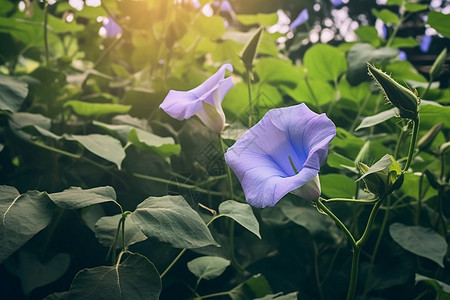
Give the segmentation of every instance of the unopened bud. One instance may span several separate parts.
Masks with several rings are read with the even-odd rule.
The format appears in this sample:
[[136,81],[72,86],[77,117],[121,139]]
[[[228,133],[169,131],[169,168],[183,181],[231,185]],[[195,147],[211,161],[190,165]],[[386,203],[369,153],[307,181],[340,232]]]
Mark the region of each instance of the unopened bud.
[[417,119],[418,115],[420,100],[415,93],[400,84],[387,74],[381,70],[368,63],[368,67],[369,73],[377,82],[380,87],[383,91],[387,100],[393,105],[399,109],[400,117],[415,120]]
[[448,142],[447,142],[443,144],[439,147],[439,153],[442,154],[446,152],[446,151],[450,149],[450,141]]
[[444,64],[446,59],[447,54],[447,50],[448,49],[444,48],[439,55],[433,64],[430,70],[430,74],[431,80],[433,80],[439,78],[439,77],[442,72]]
[[[387,174],[386,174],[382,172],[375,172],[377,173],[372,173],[362,177],[362,179],[365,185],[365,189],[369,192],[375,195],[379,196],[385,193],[386,188]],[[359,162],[358,166],[362,174],[366,174],[367,172],[370,168],[366,165],[363,163]]]
[[428,148],[429,148],[435,139],[444,124],[442,122],[434,125],[418,142],[418,147],[420,151],[422,151]]
[[369,168],[368,166],[361,162],[359,162],[358,166],[362,174],[362,176],[356,181],[363,180],[365,185],[365,189],[369,192],[381,197],[388,194],[401,187],[403,183],[403,174],[401,170],[400,166],[391,155],[385,155],[377,162]]

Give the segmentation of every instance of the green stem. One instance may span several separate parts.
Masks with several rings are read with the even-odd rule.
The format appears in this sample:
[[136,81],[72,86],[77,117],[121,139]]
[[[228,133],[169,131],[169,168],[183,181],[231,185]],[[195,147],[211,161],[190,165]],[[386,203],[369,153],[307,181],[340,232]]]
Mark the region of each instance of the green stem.
[[316,239],[313,239],[314,253],[314,265],[315,277],[318,290],[320,299],[323,300],[324,298],[323,292],[321,287],[322,287],[319,274],[318,258],[319,256],[317,244],[315,240]]
[[176,182],[171,181],[163,178],[155,177],[136,173],[132,173],[133,176],[139,178],[153,181],[157,182],[164,183],[180,187],[193,190],[201,193],[210,194],[218,196],[222,196],[222,193],[218,192],[212,191],[207,190],[193,185]]
[[247,71],[247,83],[248,89],[249,107],[249,117],[248,126],[249,128],[253,126],[253,113],[254,115],[253,108],[252,100],[251,85],[251,72],[248,68]]
[[418,194],[417,209],[415,220],[415,224],[418,225],[419,225],[420,217],[421,213],[422,199],[423,179],[425,175],[426,174],[422,173],[419,180]]
[[[160,278],[163,278],[167,273],[175,264],[181,257],[185,252],[186,252],[187,248],[185,248],[180,251],[180,252],[169,265],[163,272],[160,276]],[[220,217],[221,217],[221,215],[217,215],[217,216],[212,217],[210,221],[205,225],[208,226],[212,223],[212,222]]]
[[116,262],[116,249],[117,241],[120,230],[122,223],[122,218],[121,218],[116,229],[113,241],[112,242],[109,250],[107,254],[107,259],[111,253],[112,263],[115,264]]
[[358,273],[359,261],[360,253],[363,246],[367,240],[370,234],[377,213],[379,209],[382,202],[380,199],[373,207],[368,220],[365,230],[362,236],[355,244],[353,248],[353,254],[351,272],[349,287],[347,296],[347,300],[353,300],[356,289]]
[[245,270],[239,263],[236,258],[235,256],[234,249],[234,229],[235,221],[232,219],[230,219],[230,225],[229,242],[231,263],[236,270],[241,273],[243,273]]
[[353,300],[356,289],[357,281],[358,274],[359,260],[361,249],[361,247],[354,247],[353,250],[352,264],[351,269],[351,273],[348,291],[346,299],[349,300]]
[[186,252],[187,248],[185,248],[180,251],[180,252],[165,270],[160,276],[161,280],[167,273],[175,264],[181,257],[185,252]]
[[49,55],[48,36],[48,31],[47,27],[48,23],[48,0],[45,0],[44,9],[44,37],[45,53],[46,65],[50,64],[49,63]]
[[362,199],[343,198],[337,198],[325,199],[321,198],[322,201],[326,203],[333,202],[350,202],[364,204],[373,204],[375,203],[380,199],[378,198],[370,200]]
[[317,98],[310,84],[307,75],[305,78],[305,82],[308,89],[316,105],[318,113],[322,113],[321,107]]
[[[406,18],[404,17],[405,11],[405,9],[402,9],[400,14],[399,19],[396,25],[392,34],[386,44],[386,47],[390,47],[393,41],[399,30],[401,25]],[[404,5],[403,3],[402,6]]]
[[420,97],[422,99],[426,96],[431,86],[433,78],[430,78],[430,79],[426,88]]
[[372,229],[373,224],[377,213],[382,203],[382,199],[380,199],[373,207],[368,220],[365,230],[361,238],[356,242],[356,246],[361,247],[364,245],[368,238]]
[[93,69],[96,69],[100,64],[108,55],[108,54],[116,48],[123,39],[122,40],[123,35],[116,39],[104,50],[103,50],[101,54],[94,64]]
[[363,111],[365,108],[367,104],[369,99],[370,99],[371,94],[369,91],[366,95],[366,96],[363,101],[361,106],[359,107],[357,115],[351,125],[349,132],[353,132],[356,127],[357,123],[358,123]]
[[400,145],[403,144],[403,139],[404,141],[405,134],[407,130],[407,126],[402,126],[400,134],[398,139],[396,145],[394,152],[394,158],[397,159],[399,154],[400,149]]
[[322,202],[323,198],[319,198],[317,201],[317,204],[319,208],[323,211],[330,217],[334,220],[338,227],[340,227],[343,231],[350,243],[353,249],[354,248],[356,247],[356,242],[353,236],[348,229],[340,220],[340,219],[335,216]]
[[[229,193],[230,199],[234,199],[233,185],[231,171],[229,166],[228,166],[225,161],[225,164],[227,176],[228,185],[229,189]],[[222,151],[222,156],[224,160],[225,150],[226,146],[220,134],[219,135],[219,139],[220,147]]]
[[201,296],[195,299],[204,299],[216,297],[229,295],[231,293],[228,291],[224,292],[220,292],[206,295],[202,296]]
[[390,209],[390,197],[388,197],[386,205],[386,208],[381,226],[374,249],[372,253],[370,262],[366,278],[366,281],[364,287],[364,292],[362,298],[364,299],[368,290],[368,286],[372,276],[373,266],[374,266],[375,258],[377,254],[385,228],[386,227]]
[[326,114],[329,116],[330,116],[332,111],[334,107],[334,106],[339,99],[338,100],[339,95],[338,90],[338,85],[336,77],[333,82],[334,84],[334,88],[336,92],[336,98],[331,102],[329,106]]
[[75,154],[59,149],[45,144],[40,142],[29,140],[29,142],[36,146],[37,146],[44,149],[49,150],[56,153],[73,158],[78,159],[80,159],[82,156],[79,154]]
[[412,135],[409,150],[408,154],[407,161],[403,169],[403,172],[406,172],[408,169],[411,163],[413,157],[416,144],[416,140],[417,140],[420,123],[420,116],[418,115],[416,120],[412,120],[413,124]]

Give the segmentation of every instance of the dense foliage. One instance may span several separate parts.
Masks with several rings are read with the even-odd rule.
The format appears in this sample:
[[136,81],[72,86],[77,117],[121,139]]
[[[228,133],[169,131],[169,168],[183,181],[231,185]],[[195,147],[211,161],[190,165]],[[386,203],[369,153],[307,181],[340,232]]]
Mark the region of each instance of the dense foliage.
[[[74,8],[76,2],[0,0],[0,299],[336,299],[353,298],[353,291],[358,299],[448,299],[450,295],[450,260],[448,248],[450,225],[450,97],[447,49],[450,33],[448,6],[433,4],[429,1],[389,0],[380,5],[367,1],[272,1],[243,1],[198,1],[104,0],[97,4]],[[272,207],[256,208],[247,204],[241,185],[224,160],[224,153],[271,109],[294,106],[302,102],[318,114],[324,113],[336,126],[336,135],[329,145],[327,161],[320,169],[321,199],[312,202],[289,193]],[[212,131],[196,117],[181,121],[172,118],[159,107],[170,90],[187,91],[201,84],[226,63],[233,65],[225,73],[235,84],[224,96],[222,105],[227,125]],[[339,23],[338,14],[346,11],[349,23]],[[282,17],[296,18],[296,27],[283,22]],[[354,33],[354,40],[345,37]]]

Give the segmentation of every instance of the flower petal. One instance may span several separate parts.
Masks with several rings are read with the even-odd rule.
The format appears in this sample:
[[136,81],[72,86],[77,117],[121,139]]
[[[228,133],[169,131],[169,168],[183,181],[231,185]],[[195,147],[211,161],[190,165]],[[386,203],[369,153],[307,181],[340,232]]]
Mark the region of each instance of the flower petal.
[[308,10],[306,7],[305,9],[303,9],[297,17],[289,26],[290,29],[292,30],[304,23],[309,19],[309,15]]
[[[334,137],[336,133],[335,125],[324,114],[319,115],[309,110],[305,104],[271,110],[253,127],[248,131],[229,149],[225,155],[226,162],[234,171],[241,183],[248,203],[257,207],[273,206],[287,193],[298,188],[314,179],[318,173],[321,166],[325,163],[328,152],[328,144]],[[291,164],[291,159],[299,174],[296,174]]]
[[[203,83],[194,89],[187,91],[182,91],[170,90],[168,94],[159,107],[172,117],[179,120],[188,119],[203,109],[203,102],[207,102],[217,108],[219,114],[223,113],[221,106],[221,102],[226,94],[234,85],[231,78],[224,78],[226,69],[231,70],[234,68],[229,64],[224,64],[215,74],[210,77]],[[215,93],[219,96],[218,100],[216,99]]]

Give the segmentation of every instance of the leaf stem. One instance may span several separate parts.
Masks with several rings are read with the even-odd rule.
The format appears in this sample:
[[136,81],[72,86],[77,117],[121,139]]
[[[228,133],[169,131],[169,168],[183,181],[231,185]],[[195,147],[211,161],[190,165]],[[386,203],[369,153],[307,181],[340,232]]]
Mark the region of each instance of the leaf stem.
[[46,65],[50,64],[49,63],[49,55],[48,36],[48,27],[47,29],[48,23],[48,0],[45,0],[44,9],[44,29],[44,37],[45,53]]
[[322,113],[322,110],[318,100],[310,84],[307,76],[305,76],[305,82],[308,89],[311,94],[312,97],[316,105],[318,113]]
[[252,75],[251,70],[247,69],[247,83],[248,89],[249,107],[249,111],[250,109],[249,115],[248,126],[249,128],[253,126],[253,113],[254,115],[253,108],[252,100],[251,83],[251,79]]
[[408,169],[411,163],[413,157],[416,144],[416,140],[417,140],[420,123],[420,115],[418,115],[416,120],[412,120],[413,123],[412,134],[409,150],[407,160],[405,165],[403,169],[403,172],[406,172]]
[[222,196],[222,193],[208,190],[198,187],[194,185],[187,184],[176,182],[162,178],[147,175],[135,173],[132,173],[133,176],[139,178],[167,184],[193,190],[202,193],[214,195],[218,196]]
[[180,251],[180,252],[175,258],[163,272],[160,276],[161,280],[167,273],[175,264],[181,257],[185,252],[186,252],[187,248],[185,248]]
[[383,219],[374,249],[372,253],[370,262],[367,273],[362,299],[364,299],[368,291],[368,286],[372,276],[372,273],[375,260],[381,241],[381,239],[384,233],[388,218],[389,218],[390,204],[390,197],[387,198],[386,208]]
[[222,153],[222,157],[224,160],[225,167],[226,169],[227,177],[229,192],[230,199],[234,200],[233,184],[231,172],[230,168],[226,163],[224,158],[225,152],[225,148],[226,146],[223,139],[219,133],[219,140],[220,146]]
[[322,202],[325,199],[321,198],[320,197],[317,201],[317,203],[318,207],[334,220],[337,226],[341,228],[352,246],[354,249],[356,246],[356,242],[353,236],[345,225],[345,224],[342,223],[340,219],[333,214]]
[[379,199],[380,198],[376,198],[371,200],[362,199],[344,198],[333,198],[327,199],[321,198],[322,201],[326,203],[333,202],[348,202],[364,204],[372,204],[376,203]]
[[232,219],[230,219],[230,228],[229,239],[229,243],[230,251],[229,249],[230,254],[231,262],[234,268],[241,273],[243,273],[245,270],[239,263],[236,258],[235,256],[234,249],[234,229],[235,221]]
[[317,287],[319,294],[320,299],[323,300],[324,298],[322,290],[322,285],[320,280],[319,271],[318,260],[319,254],[317,244],[315,240],[316,239],[313,239],[314,255],[314,266],[315,276]]

